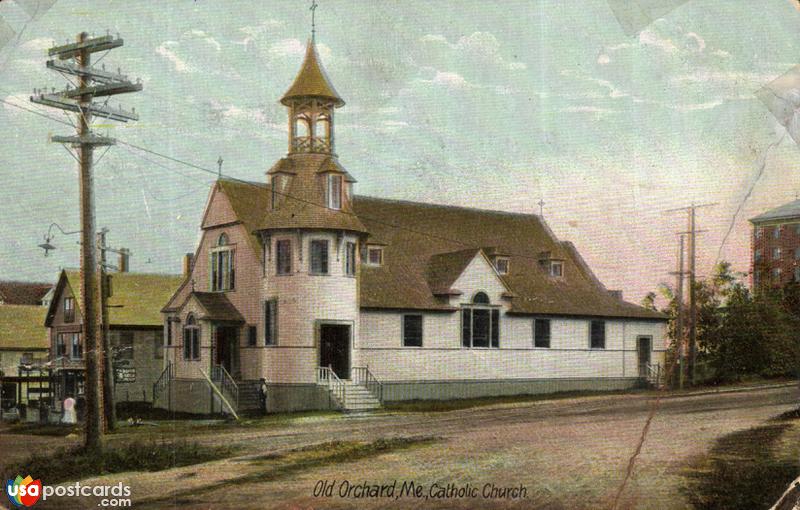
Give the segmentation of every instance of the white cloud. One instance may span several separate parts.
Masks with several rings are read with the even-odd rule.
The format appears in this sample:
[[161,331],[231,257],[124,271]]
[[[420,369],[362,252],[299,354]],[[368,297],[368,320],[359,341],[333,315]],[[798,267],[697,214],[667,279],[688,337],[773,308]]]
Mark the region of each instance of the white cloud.
[[193,29],[183,34],[183,37],[193,38],[197,38],[202,40],[214,47],[217,51],[221,51],[221,45],[217,40],[210,36],[202,30]]
[[[306,44],[295,38],[289,38],[287,39],[283,39],[273,43],[269,47],[269,52],[273,55],[281,57],[292,57],[290,58],[302,57],[306,51]],[[316,49],[322,60],[327,60],[331,55],[331,50],[327,45],[321,44],[316,44]]]
[[17,94],[13,94],[7,95],[4,99],[5,102],[2,105],[5,110],[11,115],[17,116],[18,115],[31,115],[20,108],[18,108],[6,103],[16,104],[28,109],[35,109],[35,105],[31,105],[29,99],[30,95],[25,93],[19,93]]
[[657,34],[651,29],[648,28],[639,33],[639,40],[640,44],[658,49],[666,53],[671,54],[678,53],[679,49],[670,38],[664,38]]
[[422,36],[419,40],[426,43],[441,44],[449,48],[458,52],[462,52],[500,65],[510,70],[522,70],[527,69],[527,64],[522,62],[506,60],[500,53],[500,44],[496,37],[491,33],[478,31],[466,36],[460,37],[456,43],[449,43],[446,37],[436,34],[429,34]]
[[689,104],[685,104],[665,105],[669,108],[678,111],[690,111],[707,110],[715,108],[723,104],[723,100],[715,100],[703,103]]
[[604,53],[603,53],[599,55],[597,59],[597,63],[601,65],[606,65],[610,63],[611,59],[609,55]]
[[612,109],[605,108],[587,105],[580,106],[575,106],[565,107],[559,111],[570,113],[587,113],[600,115],[617,113],[617,111]]
[[20,49],[33,51],[40,52],[44,52],[55,45],[55,41],[50,38],[36,38],[27,41],[20,45]]
[[435,76],[430,82],[450,88],[460,89],[469,87],[469,84],[464,77],[457,73],[449,72],[437,71]]
[[174,53],[170,48],[178,45],[178,43],[174,41],[166,41],[156,48],[155,52],[171,62],[175,68],[176,72],[184,73],[193,72],[194,68],[189,64]]

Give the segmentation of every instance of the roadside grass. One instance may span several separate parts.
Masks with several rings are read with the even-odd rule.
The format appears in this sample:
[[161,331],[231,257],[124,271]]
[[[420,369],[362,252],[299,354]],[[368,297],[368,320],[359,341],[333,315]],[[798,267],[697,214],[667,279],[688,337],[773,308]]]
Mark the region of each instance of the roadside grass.
[[719,439],[709,454],[684,473],[686,481],[683,491],[694,508],[700,510],[748,510],[771,507],[800,472],[800,413],[796,410],[774,418],[770,424],[732,433]]
[[61,448],[51,453],[33,455],[23,462],[6,466],[2,470],[2,479],[12,479],[18,474],[30,473],[50,484],[83,479],[93,476],[130,471],[159,471],[171,468],[201,463],[229,457],[236,453],[237,449],[231,446],[206,446],[186,441],[152,441],[134,441],[112,446],[108,444],[100,453],[88,451],[82,448]]
[[65,437],[71,434],[78,434],[82,433],[82,427],[77,425],[42,424],[34,423],[16,423],[10,425],[3,430],[4,433],[26,435],[61,437]]
[[386,403],[383,407],[384,411],[395,412],[424,413],[433,412],[444,412],[498,404],[519,403],[596,396],[606,396],[626,394],[637,394],[651,391],[646,389],[630,389],[626,390],[598,391],[580,390],[540,394],[526,394],[505,396],[439,400],[414,400]]
[[241,486],[245,484],[268,482],[322,466],[365,459],[387,453],[431,445],[442,439],[434,436],[403,437],[381,438],[372,442],[360,441],[331,441],[293,449],[283,452],[236,459],[232,462],[248,463],[259,468],[256,472],[201,487],[197,487],[161,498],[141,501],[134,505],[135,508],[159,508],[158,503],[168,504],[170,509],[177,505],[189,508],[194,502],[191,497],[223,489],[229,486]]

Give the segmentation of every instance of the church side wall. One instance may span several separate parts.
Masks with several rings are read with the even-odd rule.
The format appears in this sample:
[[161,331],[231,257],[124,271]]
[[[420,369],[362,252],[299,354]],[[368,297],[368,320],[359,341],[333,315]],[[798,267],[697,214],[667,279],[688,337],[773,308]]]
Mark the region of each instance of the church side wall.
[[551,348],[533,348],[533,318],[503,315],[501,321],[499,349],[470,349],[461,347],[460,314],[423,313],[423,347],[402,347],[402,314],[363,310],[361,318],[361,359],[384,385],[384,400],[469,398],[482,396],[584,390],[614,390],[630,388],[639,384],[638,371],[637,336],[645,335],[653,338],[652,362],[664,365],[664,323],[620,320],[606,320],[606,349],[589,349],[589,320],[551,318]]

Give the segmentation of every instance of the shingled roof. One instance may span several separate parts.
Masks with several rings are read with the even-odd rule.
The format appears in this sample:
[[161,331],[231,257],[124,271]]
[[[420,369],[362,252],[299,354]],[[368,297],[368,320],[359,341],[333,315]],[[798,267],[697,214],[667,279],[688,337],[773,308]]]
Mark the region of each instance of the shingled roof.
[[770,210],[755,217],[750,219],[750,222],[755,224],[783,220],[800,219],[800,200],[796,200]]
[[[462,262],[481,247],[491,246],[510,258],[510,269],[503,279],[513,295],[510,313],[529,314],[611,317],[663,320],[663,315],[613,297],[597,280],[570,244],[558,241],[538,216],[531,215],[356,196],[355,211],[370,233],[384,242],[384,265],[379,267],[363,266],[360,291],[361,306],[371,308],[445,309],[449,308],[434,296],[435,287],[450,279]],[[564,259],[564,278],[551,278],[539,265],[540,252],[550,252],[553,259]],[[431,273],[444,276],[431,279]]]
[[343,106],[345,103],[336,91],[321,64],[313,41],[309,41],[307,46],[305,58],[300,71],[290,87],[281,99],[281,103],[287,106],[290,105],[292,100],[296,98],[307,97],[319,97],[332,100],[337,107]]
[[365,232],[364,226],[357,216],[352,213],[352,205],[343,197],[341,211],[330,209],[321,205],[324,201],[323,173],[334,172],[342,174],[345,179],[351,180],[346,171],[328,155],[320,154],[291,154],[277,171],[273,167],[272,173],[288,171],[284,168],[289,166],[293,174],[285,191],[276,195],[276,207],[264,208],[261,212],[261,220],[258,225],[258,230],[277,229],[323,229],[344,230],[361,233]]
[[237,309],[223,293],[217,292],[192,292],[187,298],[187,300],[194,297],[206,312],[205,319],[211,320],[244,322],[244,319]]
[[[327,229],[338,222],[357,221],[369,234],[370,241],[378,240],[384,245],[384,264],[380,266],[362,265],[360,283],[360,306],[366,308],[440,310],[453,309],[435,295],[453,282],[468,261],[483,248],[510,258],[510,273],[501,276],[512,297],[510,313],[524,314],[665,320],[665,315],[619,299],[605,289],[571,243],[558,240],[538,216],[533,215],[357,196],[353,199],[353,213],[333,211],[316,204],[318,199],[303,204],[303,210],[311,219],[317,214],[325,214]],[[257,224],[259,228],[276,228],[268,220],[255,221],[261,204],[269,202],[269,186],[240,182],[243,193],[230,196],[233,207],[245,225]],[[564,277],[551,278],[540,266],[540,255],[548,251],[552,260],[564,260]],[[235,204],[236,200],[253,200],[249,206]],[[266,217],[275,213],[265,209],[261,214]]]
[[18,305],[40,305],[43,298],[52,287],[52,284],[35,282],[5,281],[0,281],[0,303]]
[[46,329],[44,325],[44,321],[47,310],[43,306],[33,305],[0,305],[0,350],[8,349],[15,350],[38,350],[47,349],[49,345]]
[[[112,273],[112,294],[109,300],[109,325],[114,326],[132,326],[151,327],[162,326],[163,322],[160,311],[164,303],[168,300],[183,281],[183,277],[178,275],[136,273]],[[80,273],[74,270],[64,270],[59,280],[57,291],[59,293],[63,285],[69,285],[73,294],[76,298],[76,308],[79,309],[81,300]],[[57,298],[52,301],[48,319],[52,316],[53,308],[56,304]]]

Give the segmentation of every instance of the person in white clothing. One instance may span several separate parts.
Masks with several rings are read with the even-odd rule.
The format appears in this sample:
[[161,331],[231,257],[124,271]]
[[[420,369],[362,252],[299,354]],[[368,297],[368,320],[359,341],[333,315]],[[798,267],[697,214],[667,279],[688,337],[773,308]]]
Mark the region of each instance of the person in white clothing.
[[63,408],[62,423],[72,425],[77,423],[77,420],[75,407],[76,403],[75,399],[71,397],[67,397],[63,403]]

